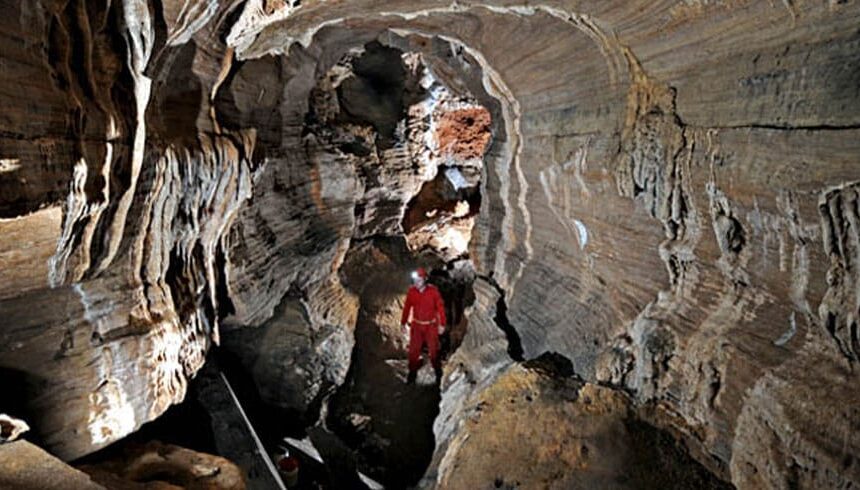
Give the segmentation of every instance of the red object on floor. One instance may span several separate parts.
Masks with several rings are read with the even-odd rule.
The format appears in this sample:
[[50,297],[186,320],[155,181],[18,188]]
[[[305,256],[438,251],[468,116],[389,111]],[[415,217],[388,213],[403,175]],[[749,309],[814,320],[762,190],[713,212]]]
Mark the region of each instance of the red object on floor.
[[292,472],[298,469],[299,463],[298,458],[291,456],[283,457],[278,461],[278,467],[280,471],[285,472]]
[[444,308],[444,303],[438,290],[435,286],[427,284],[422,291],[413,286],[409,288],[400,324],[406,324],[411,314],[410,329],[410,339],[408,351],[408,364],[410,373],[416,371],[420,365],[420,356],[423,345],[427,345],[429,356],[434,369],[441,369],[441,362],[439,356],[439,325],[445,325],[446,320]]

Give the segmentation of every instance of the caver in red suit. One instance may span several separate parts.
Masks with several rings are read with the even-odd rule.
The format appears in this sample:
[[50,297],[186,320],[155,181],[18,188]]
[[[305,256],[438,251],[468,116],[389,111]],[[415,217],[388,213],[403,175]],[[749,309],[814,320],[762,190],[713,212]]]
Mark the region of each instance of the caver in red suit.
[[407,383],[414,382],[419,365],[422,346],[427,345],[430,360],[436,374],[437,381],[442,377],[441,362],[439,355],[439,335],[444,332],[446,321],[443,299],[435,286],[426,283],[427,275],[423,268],[419,268],[412,276],[413,286],[409,288],[401,319],[401,324],[405,329],[408,323],[410,330],[408,356],[408,362],[409,374],[407,378]]

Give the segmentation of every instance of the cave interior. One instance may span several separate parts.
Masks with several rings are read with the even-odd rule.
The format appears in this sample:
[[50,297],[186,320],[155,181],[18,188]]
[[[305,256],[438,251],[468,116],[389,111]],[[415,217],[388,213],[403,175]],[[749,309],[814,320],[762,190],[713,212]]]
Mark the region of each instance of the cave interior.
[[[860,489],[860,2],[852,0],[643,0],[446,2],[434,0],[25,0],[0,2],[0,431],[0,489],[86,489],[840,489]],[[447,323],[439,338],[443,369],[438,380],[425,352],[414,383],[408,383],[408,331],[400,322],[407,290],[418,267],[442,297]]]

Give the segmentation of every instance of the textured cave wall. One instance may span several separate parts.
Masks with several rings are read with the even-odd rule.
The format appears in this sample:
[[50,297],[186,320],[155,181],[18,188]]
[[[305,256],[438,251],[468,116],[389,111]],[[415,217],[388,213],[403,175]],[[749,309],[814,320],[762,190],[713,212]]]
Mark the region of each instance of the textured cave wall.
[[[208,100],[206,85],[216,82],[221,62],[212,52],[178,47],[164,33],[181,36],[187,26],[142,2],[24,2],[3,4],[4,55],[2,152],[4,160],[1,229],[22,240],[4,245],[2,273],[5,286],[0,306],[3,318],[1,360],[6,403],[32,420],[39,441],[65,460],[81,456],[125,436],[184,398],[188,380],[203,364],[208,347],[218,340],[218,311],[224,308],[217,285],[223,282],[223,236],[244,201],[249,197],[256,165],[251,162],[256,137],[253,130],[229,133],[213,130],[211,122],[175,131],[173,126],[188,124],[186,106],[171,105],[160,90],[169,74],[179,78],[173,98]],[[214,35],[208,28],[198,31],[198,43]],[[153,112],[167,124],[146,124]]]
[[[412,156],[424,146],[379,149],[374,163],[382,173],[357,175],[355,155],[342,155],[330,141],[304,134],[311,91],[322,76],[347,52],[377,38],[377,29],[353,36],[347,44],[336,37],[312,51],[292,57],[272,56],[234,63],[233,50],[222,42],[240,10],[241,3],[204,4],[130,2],[97,4],[25,2],[6,16],[21,23],[8,29],[22,63],[40,76],[26,86],[11,72],[5,85],[24,89],[25,94],[6,94],[10,109],[6,123],[15,145],[5,147],[3,176],[17,192],[4,193],[4,260],[2,369],[11,397],[5,401],[34,423],[34,432],[54,453],[71,460],[125,436],[184,398],[188,380],[199,369],[211,344],[219,342],[221,325],[231,329],[275,323],[276,306],[297,299],[303,325],[287,322],[315,338],[307,350],[291,344],[276,355],[293,355],[296,365],[318,364],[292,386],[298,393],[285,404],[302,408],[321,391],[320,382],[340,384],[347,371],[358,300],[342,287],[336,273],[353,237],[402,233],[400,221],[410,200],[435,176],[436,165],[413,165]],[[43,112],[55,118],[34,130],[24,123]],[[48,165],[65,179],[28,177]],[[32,185],[32,197],[21,194]]]
[[[511,325],[528,360],[550,350],[566,356],[581,376],[628,391],[653,423],[677,433],[708,468],[743,488],[840,487],[860,484],[857,371],[860,354],[858,315],[860,103],[860,4],[853,1],[629,1],[457,2],[425,1],[279,2],[36,2],[2,6],[3,59],[0,130],[0,211],[1,255],[2,368],[20,371],[46,420],[34,426],[57,453],[71,458],[116,439],[179,399],[221,324],[263,325],[290,291],[297,291],[313,328],[352,328],[358,306],[334,276],[353,237],[359,235],[354,208],[364,189],[346,161],[302,137],[310,93],[317,80],[349,50],[375,40],[420,49],[449,86],[465,86],[492,115],[493,127],[470,252],[479,276],[469,332],[449,369],[437,425],[437,467],[458,450],[451,446],[465,399],[487,387],[511,360],[499,324]],[[417,194],[423,179],[413,178],[401,198]],[[62,375],[70,370],[80,374],[72,384]],[[69,406],[62,418],[50,408]]]
[[[293,41],[312,47],[330,29],[392,28],[396,32],[432,33],[460,43],[481,63],[487,90],[501,102],[506,117],[499,165],[489,166],[472,254],[480,274],[490,277],[504,293],[507,317],[518,333],[527,359],[553,350],[569,357],[580,374],[630,390],[656,424],[676,430],[711,469],[743,486],[838,486],[857,481],[857,466],[848,455],[856,445],[856,360],[850,346],[856,305],[850,262],[854,230],[845,211],[857,176],[857,6],[851,3],[803,2],[772,4],[758,2],[674,3],[556,2],[538,6],[390,2],[337,4],[306,4],[283,19],[276,16],[253,36],[233,36],[240,57],[283,51]],[[836,396],[847,404],[818,403]]]

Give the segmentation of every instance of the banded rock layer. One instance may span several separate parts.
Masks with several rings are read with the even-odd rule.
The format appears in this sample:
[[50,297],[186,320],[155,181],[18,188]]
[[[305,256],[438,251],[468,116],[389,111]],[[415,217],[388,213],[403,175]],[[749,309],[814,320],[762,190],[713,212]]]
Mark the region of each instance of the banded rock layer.
[[307,130],[313,88],[350,50],[374,44],[421,54],[430,70],[456,94],[470,94],[491,116],[481,177],[481,201],[467,250],[478,276],[467,336],[449,366],[436,425],[437,446],[428,486],[456,436],[463,401],[491,385],[512,363],[551,351],[567,358],[581,377],[626,391],[650,422],[681,437],[702,465],[741,488],[843,488],[860,484],[858,413],[858,196],[860,141],[860,6],[857,2],[641,1],[442,2],[438,1],[145,1],[102,2],[29,0],[2,6],[3,59],[0,130],[0,317],[0,360],[4,376],[37,417],[31,424],[50,449],[66,459],[83,455],[123,436],[179,400],[210,345],[219,341],[219,326],[253,327],[267,323],[288,293],[298,300],[314,332],[353,328],[358,305],[336,275],[352,240],[379,234],[397,234],[409,202],[434,175],[409,172],[410,150],[381,143],[394,127],[376,125],[378,158],[405,166],[373,195],[350,156]]

